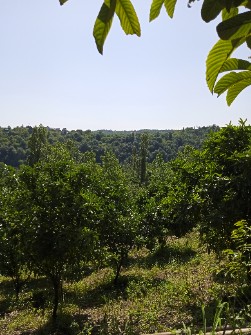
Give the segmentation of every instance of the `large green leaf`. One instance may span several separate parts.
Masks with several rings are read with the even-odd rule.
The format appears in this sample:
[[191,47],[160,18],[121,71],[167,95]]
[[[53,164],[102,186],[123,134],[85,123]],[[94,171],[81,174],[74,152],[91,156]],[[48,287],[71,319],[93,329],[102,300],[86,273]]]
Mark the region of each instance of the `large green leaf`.
[[202,18],[205,22],[209,22],[216,18],[220,13],[226,6],[226,0],[204,0],[201,11],[201,14]]
[[233,0],[232,3],[234,7],[238,7],[242,5],[244,6],[251,0]]
[[242,6],[249,8],[251,4],[251,0],[204,0],[203,4],[202,5],[201,14],[202,18],[205,22],[209,22],[215,19],[221,12],[222,11],[224,11],[223,16],[224,16],[228,15],[226,13],[232,17],[233,12],[239,7]]
[[234,39],[239,38],[250,35],[251,31],[251,11],[249,11],[237,15],[218,24],[217,28],[217,32],[220,38],[224,40]]
[[173,18],[173,16],[177,0],[165,0],[164,3],[166,10],[170,18]]
[[149,20],[150,22],[157,18],[159,16],[160,12],[165,0],[153,0],[151,5],[150,12]]
[[62,5],[64,4],[64,3],[68,1],[69,0],[59,0],[61,6]]
[[243,79],[242,81],[238,82],[238,84],[231,86],[228,91],[226,99],[227,101],[228,106],[230,106],[235,99],[241,92],[243,90],[247,87],[251,85],[251,78],[246,78],[248,79]]
[[248,48],[251,49],[251,36],[248,36],[246,39],[246,43]]
[[227,10],[225,7],[222,11],[222,21],[229,19],[237,15],[238,13],[239,12],[237,7],[235,7],[231,8],[230,10]]
[[243,2],[242,0],[242,5],[247,8],[250,9],[251,9],[251,0],[244,0]]
[[251,35],[246,38],[246,43],[248,48],[251,49]]
[[242,71],[244,72],[235,73],[237,72],[232,72],[225,75],[221,78],[215,86],[214,91],[219,96],[231,87],[231,86],[236,85],[240,82],[247,79],[251,79],[251,72],[249,71]]
[[142,35],[141,34],[141,30],[139,21],[137,15],[133,6],[130,0],[117,0],[116,5],[116,10],[115,8],[116,13],[119,18],[121,25],[122,28],[126,34],[135,34],[138,36]]
[[101,8],[95,23],[93,31],[93,36],[94,36],[98,51],[102,54],[103,53],[103,49],[104,43],[111,27],[113,18],[114,16],[116,4],[116,0],[105,0]]
[[222,69],[223,66],[226,61],[230,56],[234,50],[242,44],[244,43],[245,39],[244,37],[243,39],[239,39],[231,41],[229,41],[219,40],[213,47],[209,53],[206,62],[206,80],[209,88],[212,93],[217,78]]
[[150,12],[149,20],[150,22],[157,18],[159,15],[163,5],[164,4],[166,11],[170,18],[173,18],[175,7],[177,0],[153,0],[151,5]]
[[251,70],[251,64],[249,61],[235,58],[231,58],[227,60],[223,65],[220,72],[223,72],[235,70]]

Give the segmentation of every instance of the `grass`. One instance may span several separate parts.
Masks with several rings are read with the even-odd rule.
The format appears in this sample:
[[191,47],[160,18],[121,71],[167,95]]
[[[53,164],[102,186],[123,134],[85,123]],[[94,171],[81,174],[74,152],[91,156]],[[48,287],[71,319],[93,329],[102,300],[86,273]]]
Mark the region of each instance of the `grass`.
[[56,323],[51,321],[51,294],[50,287],[44,278],[32,278],[24,285],[18,303],[15,299],[15,296],[10,279],[0,276],[0,334],[11,335],[116,335],[122,334],[127,335],[158,332],[184,328],[184,324],[203,330],[203,315],[201,311],[201,306],[206,306],[204,310],[208,325],[213,325],[217,301],[236,292],[235,284],[216,280],[215,274],[220,265],[213,254],[207,254],[203,247],[199,247],[197,234],[194,232],[181,239],[168,239],[166,247],[151,253],[145,249],[131,251],[127,266],[123,268],[118,287],[113,286],[113,273],[111,269],[107,268],[96,270],[78,282],[64,283],[64,301],[60,306],[58,319]]

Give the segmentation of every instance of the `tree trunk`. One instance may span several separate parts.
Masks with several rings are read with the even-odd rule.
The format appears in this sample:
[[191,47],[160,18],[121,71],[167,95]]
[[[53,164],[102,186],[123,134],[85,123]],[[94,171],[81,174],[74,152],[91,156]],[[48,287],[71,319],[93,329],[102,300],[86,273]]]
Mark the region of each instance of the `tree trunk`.
[[116,267],[116,274],[114,280],[114,285],[117,286],[118,282],[118,280],[119,276],[123,261],[123,257],[121,256],[120,260],[117,262]]
[[53,281],[54,294],[53,309],[52,318],[55,320],[57,317],[57,312],[59,303],[60,289],[61,280],[59,278],[55,278],[51,280]]
[[114,285],[117,286],[118,282],[118,280],[120,272],[122,265],[120,261],[117,265],[115,278],[114,279]]
[[19,276],[15,276],[17,277],[13,277],[13,282],[15,290],[15,293],[16,301],[20,300],[19,299],[19,295],[21,288],[22,284]]
[[124,251],[122,251],[120,255],[120,257],[118,261],[116,263],[116,274],[114,280],[114,285],[117,286],[118,282],[118,280],[122,266],[126,261],[128,256],[128,252]]

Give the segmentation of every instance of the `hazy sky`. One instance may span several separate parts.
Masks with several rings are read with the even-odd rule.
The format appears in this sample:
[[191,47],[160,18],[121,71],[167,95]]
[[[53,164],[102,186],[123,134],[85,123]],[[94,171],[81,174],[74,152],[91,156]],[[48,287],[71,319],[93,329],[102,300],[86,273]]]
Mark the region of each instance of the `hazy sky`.
[[[1,52],[0,75],[0,104],[1,126],[40,125],[71,129],[111,129],[115,130],[152,129],[179,129],[183,127],[193,127],[216,124],[221,126],[230,122],[237,123],[239,118],[251,120],[250,97],[250,88],[243,91],[230,108],[226,105],[225,96],[218,98],[210,93],[206,85],[205,76],[205,62],[207,54],[217,40],[215,29],[216,22],[205,24],[200,17],[201,2],[195,2],[192,8],[188,9],[185,1],[178,0],[174,20],[169,19],[164,11],[156,21],[148,23],[150,0],[132,0],[139,15],[143,37],[125,36],[116,17],[105,45],[103,57],[98,53],[92,34],[94,22],[103,1],[95,0],[71,0],[61,7],[58,0],[10,0],[1,2],[0,21],[0,44]],[[241,51],[241,57],[249,57],[248,50]]]

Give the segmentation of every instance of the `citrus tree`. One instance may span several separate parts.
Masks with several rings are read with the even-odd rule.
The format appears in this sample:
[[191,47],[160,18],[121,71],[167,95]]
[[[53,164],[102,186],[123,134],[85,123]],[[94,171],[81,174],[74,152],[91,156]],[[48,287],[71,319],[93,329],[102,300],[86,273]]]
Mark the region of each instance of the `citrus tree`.
[[174,236],[179,237],[183,236],[194,228],[198,220],[200,203],[198,192],[198,185],[202,172],[202,168],[200,164],[200,152],[187,145],[183,151],[179,153],[177,158],[170,162],[165,163],[162,157],[159,154],[149,167],[149,180],[147,185],[139,190],[137,200],[139,211],[141,215],[141,225],[140,234],[147,247],[151,249],[157,246],[164,247],[167,241],[167,236]]
[[0,165],[0,271],[2,275],[11,277],[15,291],[16,299],[18,299],[20,291],[25,279],[28,277],[27,265],[27,261],[24,250],[22,227],[19,222],[22,220],[25,204],[21,195],[20,185],[15,169],[2,163]]
[[[226,101],[230,106],[240,92],[251,84],[251,63],[247,60],[240,59],[231,57],[232,53],[242,45],[246,43],[247,47],[251,47],[251,0],[205,0],[202,2],[201,15],[202,19],[207,23],[213,20],[220,15],[222,21],[216,27],[219,38],[219,40],[213,47],[208,55],[206,63],[206,78],[209,89],[212,93],[216,93],[218,96],[227,91]],[[113,19],[116,14],[119,18],[122,29],[127,34],[141,36],[141,29],[139,20],[131,0],[104,0],[94,25],[93,33],[96,43],[98,51],[102,54],[105,41],[112,25]],[[152,21],[158,17],[164,7],[169,17],[173,17],[177,0],[152,0],[149,16],[149,21]],[[61,6],[69,0],[59,0]],[[188,6],[196,0],[188,0]],[[218,80],[219,74],[225,74]]]
[[102,215],[97,225],[97,230],[101,249],[105,250],[108,262],[114,268],[115,272],[114,284],[117,285],[122,266],[124,266],[127,260],[129,251],[137,244],[139,229],[139,221],[133,194],[130,183],[125,174],[117,159],[113,154],[108,152],[102,159],[102,176],[100,180],[100,195]]
[[96,221],[96,212],[98,212],[98,205],[92,192],[91,178],[94,169],[90,163],[79,164],[75,161],[65,145],[60,144],[54,147],[49,147],[47,156],[33,166],[24,166],[20,169],[19,176],[21,185],[20,190],[23,195],[22,200],[26,205],[23,211],[23,218],[21,218],[19,224],[22,228],[23,235],[26,239],[25,250],[29,268],[36,274],[46,276],[50,281],[53,287],[54,293],[53,310],[52,317],[56,319],[58,307],[61,297],[61,290],[63,282],[66,278],[77,276],[82,264],[90,260],[92,251],[95,246],[95,234],[90,227],[93,221]]
[[234,126],[230,124],[226,127],[222,128],[219,132],[212,134],[205,142],[201,156],[201,164],[203,164],[203,173],[200,178],[199,182],[200,210],[200,230],[203,237],[209,248],[220,254],[223,249],[232,248],[232,240],[231,235],[235,227],[235,223],[239,221],[244,220],[250,224],[250,218],[251,164],[250,146],[251,142],[251,130],[250,126],[246,126],[244,121],[240,121],[240,126]]

